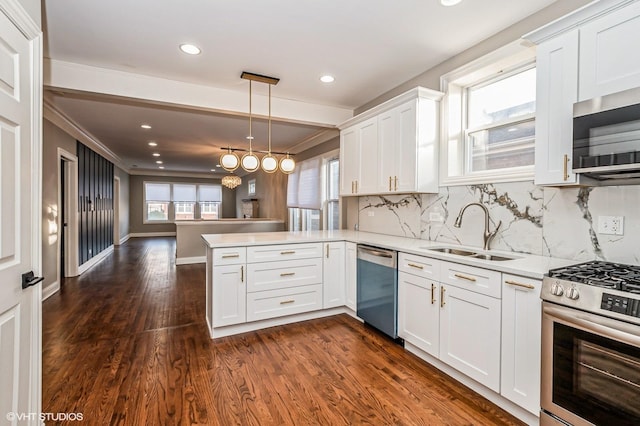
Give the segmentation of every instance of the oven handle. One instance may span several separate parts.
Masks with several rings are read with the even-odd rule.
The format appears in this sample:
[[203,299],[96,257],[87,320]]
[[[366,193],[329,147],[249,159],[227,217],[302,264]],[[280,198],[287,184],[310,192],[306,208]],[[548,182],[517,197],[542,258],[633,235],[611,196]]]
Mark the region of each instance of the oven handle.
[[640,335],[638,335],[638,326],[600,316],[582,312],[571,309],[553,306],[543,303],[543,312],[547,315],[561,320],[569,325],[575,325],[586,331],[590,332],[640,348]]

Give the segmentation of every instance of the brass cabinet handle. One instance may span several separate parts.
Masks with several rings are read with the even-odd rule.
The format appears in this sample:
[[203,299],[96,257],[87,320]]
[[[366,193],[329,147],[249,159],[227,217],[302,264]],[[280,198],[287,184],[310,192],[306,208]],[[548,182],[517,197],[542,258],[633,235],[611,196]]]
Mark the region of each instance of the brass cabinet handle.
[[294,250],[290,250],[288,251],[281,251],[280,253],[281,255],[294,254],[295,252]]
[[415,268],[422,270],[425,268],[423,266],[411,263],[408,263],[407,266]]
[[329,256],[329,245],[327,242],[326,247],[326,257],[328,260]]
[[443,308],[446,303],[445,301],[444,294],[446,290],[445,290],[444,286],[441,286],[440,297],[441,298],[440,307]]
[[396,175],[394,178],[394,190],[397,191],[398,183],[398,179]]
[[393,190],[392,189],[392,178],[393,177],[389,176],[389,191]]
[[354,185],[355,185],[355,181],[352,181],[351,184],[352,194],[356,193],[355,192]]
[[505,283],[510,285],[524,288],[529,289],[535,289],[535,286],[533,285],[521,283],[514,281],[506,280]]
[[241,256],[238,254],[230,254],[228,255],[223,255],[222,257],[223,259],[232,258],[237,258]]
[[467,276],[466,275],[458,274],[454,274],[455,277],[466,280],[474,282],[476,281],[476,278]]
[[244,282],[244,266],[241,266],[241,282]]
[[287,300],[280,302],[281,305],[294,303],[296,301],[294,300]]
[[287,276],[291,276],[295,275],[295,272],[290,272],[286,273],[281,273],[280,276],[283,277]]
[[568,170],[568,164],[569,158],[567,154],[564,155],[563,164],[563,180],[566,181],[569,179]]
[[431,286],[431,303],[432,305],[435,304],[435,295],[434,297],[435,289],[435,284],[432,283]]
[[358,182],[356,179],[355,184],[355,193],[358,193]]

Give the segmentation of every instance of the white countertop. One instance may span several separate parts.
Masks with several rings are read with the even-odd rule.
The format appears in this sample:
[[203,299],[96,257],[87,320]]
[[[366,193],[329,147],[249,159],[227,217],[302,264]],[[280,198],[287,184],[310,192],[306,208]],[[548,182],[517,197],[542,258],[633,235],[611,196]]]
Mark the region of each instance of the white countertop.
[[519,253],[492,250],[491,253],[514,258],[513,260],[495,261],[438,252],[428,249],[436,247],[446,247],[465,248],[482,252],[482,248],[466,246],[458,246],[418,239],[347,230],[331,231],[277,232],[217,234],[203,234],[202,238],[210,249],[226,247],[317,242],[344,241],[371,245],[417,255],[479,267],[541,280],[550,269],[578,263],[574,260],[562,259]]

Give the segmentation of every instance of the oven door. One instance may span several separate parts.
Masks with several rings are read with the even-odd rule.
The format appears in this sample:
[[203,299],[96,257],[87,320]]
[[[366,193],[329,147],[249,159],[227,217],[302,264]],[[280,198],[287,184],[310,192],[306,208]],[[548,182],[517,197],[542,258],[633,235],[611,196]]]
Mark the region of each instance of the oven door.
[[640,326],[548,303],[543,301],[542,343],[541,424],[554,424],[550,415],[572,425],[640,425]]

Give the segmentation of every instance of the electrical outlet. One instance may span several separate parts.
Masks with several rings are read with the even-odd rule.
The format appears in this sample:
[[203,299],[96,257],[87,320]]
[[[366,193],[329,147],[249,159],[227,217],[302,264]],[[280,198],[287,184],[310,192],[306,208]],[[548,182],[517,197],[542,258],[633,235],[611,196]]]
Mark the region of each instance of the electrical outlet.
[[608,235],[623,235],[624,231],[624,216],[598,216],[598,233]]
[[374,211],[368,211],[368,215],[369,217],[373,217],[374,215]]
[[432,222],[444,222],[444,219],[441,213],[437,212],[430,212],[429,215],[429,221]]

